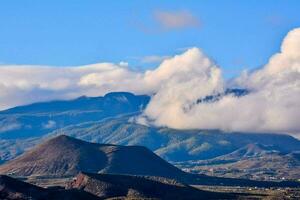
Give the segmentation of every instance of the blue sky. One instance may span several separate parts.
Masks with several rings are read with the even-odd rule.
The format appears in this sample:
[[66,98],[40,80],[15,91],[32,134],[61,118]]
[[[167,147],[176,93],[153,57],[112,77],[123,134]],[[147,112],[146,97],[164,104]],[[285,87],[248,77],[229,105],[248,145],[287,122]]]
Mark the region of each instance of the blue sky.
[[[142,70],[156,66],[157,63],[144,62],[143,58],[150,56],[168,56],[178,53],[187,47],[195,46],[201,48],[223,68],[226,77],[230,77],[235,75],[245,68],[255,68],[264,65],[271,55],[278,51],[283,38],[288,31],[300,25],[300,1],[292,0],[236,1],[231,0],[189,1],[137,1],[63,0],[40,1],[35,0],[2,0],[0,4],[0,64],[21,64],[67,66],[80,65],[101,62],[114,62],[127,61],[131,67]],[[166,25],[159,16],[168,13],[175,16],[189,16],[195,23],[170,26]]]
[[[55,0],[0,0],[0,90],[0,110],[31,103],[61,99],[72,99],[83,95],[90,96],[101,96],[114,91],[124,91],[140,94],[154,95],[144,114],[157,125],[178,128],[219,129],[229,131],[281,132],[300,135],[300,124],[296,119],[300,119],[300,0],[227,0],[179,1],[175,0],[153,1]],[[229,87],[246,88],[252,92],[242,98],[227,96],[214,103],[214,106],[194,103],[200,99],[222,92]],[[283,48],[281,52],[268,61],[270,57],[280,51],[281,43]],[[251,72],[240,74],[243,69],[247,69]],[[187,105],[192,105],[190,110],[186,110]],[[171,58],[160,64],[164,58]],[[215,63],[222,68],[216,67]]]

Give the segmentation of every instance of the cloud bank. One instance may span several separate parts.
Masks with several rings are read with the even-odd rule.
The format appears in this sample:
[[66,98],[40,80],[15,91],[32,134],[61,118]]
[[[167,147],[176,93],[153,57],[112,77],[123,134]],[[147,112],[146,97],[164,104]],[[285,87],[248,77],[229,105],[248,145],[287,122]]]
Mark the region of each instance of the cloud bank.
[[[193,57],[188,57],[182,58],[191,61],[184,66],[193,69],[193,64],[198,63],[197,68],[200,73],[191,72],[184,82],[170,80],[170,84],[161,88],[153,98],[146,110],[145,115],[152,120],[155,125],[166,126],[181,129],[195,128],[208,129],[219,129],[227,131],[273,132],[300,133],[300,127],[299,122],[300,116],[300,29],[296,29],[288,33],[281,46],[281,52],[274,55],[264,67],[250,74],[244,73],[231,84],[234,87],[246,88],[251,91],[248,95],[237,97],[233,95],[226,95],[217,101],[209,103],[202,103],[196,104],[197,100],[209,95],[213,95],[216,92],[222,93],[229,84],[222,81],[217,68],[211,61],[206,61],[206,65],[200,62],[209,58],[204,57],[198,60]],[[186,109],[186,105],[192,105],[192,108]]]
[[[129,69],[126,63],[115,64],[111,63],[105,63],[76,67],[19,66],[0,66],[0,108],[4,109],[12,106],[34,102],[56,99],[69,99],[83,95],[94,96],[102,95],[111,91],[128,91],[140,94],[152,94],[152,99],[142,116],[137,119],[140,123],[153,124],[159,126],[165,126],[178,129],[219,129],[227,131],[260,132],[273,132],[293,134],[300,134],[300,126],[298,122],[300,118],[300,29],[295,29],[287,34],[281,46],[281,51],[271,57],[268,63],[262,68],[250,73],[244,72],[234,80],[229,82],[223,79],[221,69],[198,48],[192,48],[179,55],[164,59],[156,69],[143,72],[137,72]],[[227,88],[245,88],[250,92],[242,97],[224,93]],[[204,102],[198,100],[210,96],[217,96],[217,101]]]
[[[130,87],[133,82],[138,81],[138,74],[131,72],[122,64],[101,63],[92,65],[77,67],[59,67],[37,66],[0,66],[0,109],[4,109],[13,106],[35,102],[57,99],[68,99],[77,97],[82,95],[95,96],[103,94],[112,90],[125,90]],[[122,85],[119,81],[122,80]]]

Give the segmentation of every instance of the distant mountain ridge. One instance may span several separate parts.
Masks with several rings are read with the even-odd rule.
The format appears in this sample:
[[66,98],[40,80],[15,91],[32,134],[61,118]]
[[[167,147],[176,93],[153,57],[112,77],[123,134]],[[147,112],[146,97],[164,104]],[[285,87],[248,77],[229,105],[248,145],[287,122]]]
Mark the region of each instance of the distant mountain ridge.
[[[4,110],[0,111],[0,115],[7,114],[17,114],[42,113],[61,112],[73,110],[83,110],[87,111],[100,110],[104,108],[104,106],[112,106],[117,107],[114,109],[119,109],[118,112],[130,111],[134,111],[138,109],[144,109],[150,101],[150,96],[146,95],[135,95],[129,92],[110,92],[103,96],[93,97],[82,96],[75,99],[69,100],[54,100],[50,101],[33,103],[31,104],[18,106]],[[215,95],[208,96],[198,100],[197,103],[215,101],[221,98],[222,96],[231,95],[238,97],[244,96],[250,93],[250,91],[246,89],[234,88],[227,88],[223,93],[219,93]],[[126,105],[130,107],[122,107]]]
[[112,106],[110,111],[117,113],[137,111],[137,110],[144,109],[148,103],[150,99],[150,97],[146,95],[135,95],[131,93],[127,92],[111,92],[103,96],[97,97],[92,97],[82,96],[73,100],[58,100],[46,102],[36,103],[30,104],[28,105],[15,107],[4,111],[0,111],[0,114],[18,114],[27,113],[25,114],[34,113],[42,113],[61,112],[73,110],[82,111],[107,110],[106,106]]
[[98,121],[110,117],[115,117],[119,115],[141,112],[146,106],[150,100],[150,97],[145,95],[136,95],[126,92],[111,92],[102,97],[82,97],[72,100],[62,101],[54,101],[30,104],[31,105],[21,106],[2,111],[0,111],[0,139],[15,139],[35,137],[40,137],[56,129],[62,128],[69,125],[92,121]]
[[283,153],[282,151],[274,150],[272,147],[259,144],[249,144],[230,153],[213,158],[212,159],[177,162],[172,162],[181,169],[185,169],[191,172],[224,177],[229,177],[254,179],[258,180],[291,179],[295,180],[299,179],[300,175],[299,173],[300,169],[300,151],[294,151],[287,153]]

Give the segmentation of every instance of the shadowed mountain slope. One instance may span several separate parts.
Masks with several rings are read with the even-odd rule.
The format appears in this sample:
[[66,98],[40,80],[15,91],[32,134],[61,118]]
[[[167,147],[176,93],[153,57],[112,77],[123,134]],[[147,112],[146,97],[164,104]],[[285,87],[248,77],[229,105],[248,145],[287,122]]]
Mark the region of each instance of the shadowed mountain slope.
[[36,199],[41,199],[44,195],[45,191],[44,189],[12,178],[8,176],[2,175],[0,175],[0,199],[27,199],[31,198]]
[[151,177],[133,176],[123,175],[101,174],[80,173],[76,178],[75,181],[69,184],[69,188],[83,190],[91,193],[99,197],[104,198],[112,198],[112,197],[120,199],[124,198],[133,199],[175,199],[197,200],[200,199],[234,199],[238,197],[232,194],[218,193],[203,191],[197,189],[187,185],[185,185],[174,180],[157,177]]
[[209,199],[235,199],[239,196],[235,194],[202,191],[187,185],[178,182],[174,180],[160,177],[137,176],[127,175],[99,174],[83,173],[79,173],[72,182],[67,183],[66,187],[58,187],[42,188],[4,175],[0,175],[0,199],[11,200],[54,200],[58,199],[71,200],[89,200],[112,199],[135,199],[139,200],[152,199],[163,200],[184,199],[188,200]]
[[0,175],[0,199],[7,200],[53,200],[57,199],[72,200],[95,200],[99,198],[87,192],[74,189],[66,190],[62,188],[58,188],[46,189],[21,181],[4,175]]

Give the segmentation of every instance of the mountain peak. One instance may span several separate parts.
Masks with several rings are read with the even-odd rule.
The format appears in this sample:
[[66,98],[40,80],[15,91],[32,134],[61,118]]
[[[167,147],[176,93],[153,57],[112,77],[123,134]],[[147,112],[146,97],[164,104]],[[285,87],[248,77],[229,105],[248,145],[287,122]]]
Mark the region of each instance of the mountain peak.
[[56,136],[49,140],[49,141],[53,141],[56,140],[54,141],[67,140],[79,140],[75,138],[64,134],[62,134],[57,136]]
[[52,138],[47,141],[46,140],[46,144],[45,142],[44,145],[49,143],[53,144],[54,143],[72,143],[85,142],[83,141],[70,136],[62,134],[63,135],[59,135]]

